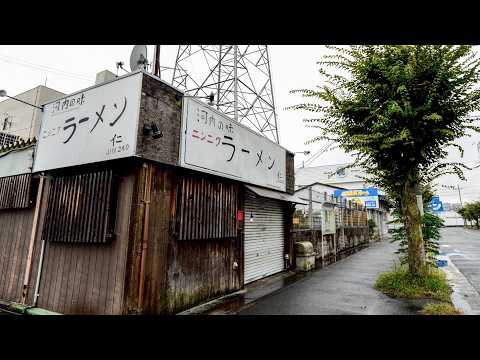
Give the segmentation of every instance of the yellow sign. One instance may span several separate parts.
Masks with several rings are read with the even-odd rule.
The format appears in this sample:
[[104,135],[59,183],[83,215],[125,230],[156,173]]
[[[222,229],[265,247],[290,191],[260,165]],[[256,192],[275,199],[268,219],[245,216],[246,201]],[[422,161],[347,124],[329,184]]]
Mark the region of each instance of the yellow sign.
[[300,223],[300,219],[296,217],[294,218],[293,219],[293,224],[299,224]]
[[369,194],[369,192],[368,191],[358,190],[351,190],[353,191],[348,191],[342,192],[342,196],[346,197],[361,196],[368,196]]

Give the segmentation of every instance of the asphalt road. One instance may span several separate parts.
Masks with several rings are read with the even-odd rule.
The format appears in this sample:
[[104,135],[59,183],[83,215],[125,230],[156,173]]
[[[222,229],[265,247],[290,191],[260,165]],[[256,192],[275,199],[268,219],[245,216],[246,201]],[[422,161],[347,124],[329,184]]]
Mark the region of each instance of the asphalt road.
[[[463,275],[471,286],[480,294],[480,230],[475,230],[453,227],[451,228],[446,228],[442,230],[442,237],[440,241],[440,250],[442,255],[447,255],[456,267]],[[470,304],[471,306],[478,309],[480,308],[480,301],[472,299],[468,299],[469,302],[475,302]]]
[[268,296],[261,298],[252,305],[245,309],[240,311],[238,315],[341,315],[345,314],[356,315],[366,315],[370,314],[379,315],[416,315],[426,302],[422,300],[402,300],[392,299],[374,289],[374,283],[380,273],[391,269],[397,257],[394,253],[397,248],[397,244],[391,244],[388,239],[382,242],[373,244],[367,248],[325,268],[311,273],[306,277]]

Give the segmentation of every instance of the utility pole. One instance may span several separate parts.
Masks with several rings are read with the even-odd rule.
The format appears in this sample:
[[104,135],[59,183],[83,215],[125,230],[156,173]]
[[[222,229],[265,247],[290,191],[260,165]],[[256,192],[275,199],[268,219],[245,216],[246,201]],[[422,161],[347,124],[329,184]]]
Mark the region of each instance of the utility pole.
[[160,68],[160,45],[155,45],[154,58],[153,71],[153,75],[160,77],[161,77]]
[[460,204],[463,208],[463,205],[461,195],[459,184],[457,184],[458,193],[459,195]]
[[[457,188],[459,196],[460,204],[463,209],[463,204],[462,200],[461,195],[459,184],[457,184]],[[467,225],[467,223],[465,219],[463,219],[464,223],[464,227],[468,226]]]

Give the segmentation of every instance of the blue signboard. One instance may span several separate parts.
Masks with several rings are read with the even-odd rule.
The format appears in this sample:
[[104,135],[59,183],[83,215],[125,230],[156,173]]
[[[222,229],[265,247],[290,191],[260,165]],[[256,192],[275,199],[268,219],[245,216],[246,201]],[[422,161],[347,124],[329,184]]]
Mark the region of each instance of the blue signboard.
[[377,196],[379,195],[378,190],[377,188],[367,188],[363,189],[345,190],[341,190],[339,189],[334,191],[334,197],[349,197],[370,196]]
[[348,200],[363,206],[370,209],[379,209],[379,200],[378,196],[381,194],[377,188],[365,188],[363,189],[356,189],[334,190],[334,197],[341,198]]
[[439,212],[444,211],[443,207],[443,203],[440,200],[439,196],[433,196],[431,201],[428,205],[428,208],[433,211],[435,212]]

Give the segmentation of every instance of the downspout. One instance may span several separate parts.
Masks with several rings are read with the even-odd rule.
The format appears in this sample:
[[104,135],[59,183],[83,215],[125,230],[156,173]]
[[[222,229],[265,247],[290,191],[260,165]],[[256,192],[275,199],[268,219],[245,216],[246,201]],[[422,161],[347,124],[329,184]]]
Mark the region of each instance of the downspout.
[[39,263],[37,272],[37,276],[35,290],[34,294],[33,307],[36,307],[39,294],[39,288],[41,277],[42,268],[44,256],[45,248],[45,241],[46,240],[42,239],[41,250]]
[[145,179],[143,192],[143,196],[141,200],[144,208],[143,215],[143,222],[142,226],[143,230],[141,245],[141,252],[139,282],[139,288],[137,308],[139,311],[142,310],[145,286],[145,268],[148,243],[149,212],[151,193],[152,171],[151,165],[143,164],[144,172],[144,179]]
[[[38,222],[39,212],[41,204],[41,200],[43,192],[44,180],[44,176],[40,176],[39,185],[37,192],[36,204],[34,214],[32,227],[30,241],[28,251],[26,266],[23,285],[21,303],[26,304],[27,297],[28,293],[28,286],[30,279],[30,275],[33,257],[33,252],[35,240],[37,234],[38,226]],[[36,302],[36,295],[38,289],[36,289],[34,302]],[[43,255],[43,243],[42,245],[42,257]],[[39,271],[41,271],[41,267],[39,267]],[[40,262],[41,263],[43,259],[41,259]]]

